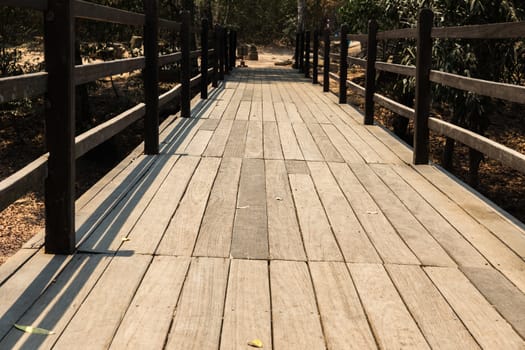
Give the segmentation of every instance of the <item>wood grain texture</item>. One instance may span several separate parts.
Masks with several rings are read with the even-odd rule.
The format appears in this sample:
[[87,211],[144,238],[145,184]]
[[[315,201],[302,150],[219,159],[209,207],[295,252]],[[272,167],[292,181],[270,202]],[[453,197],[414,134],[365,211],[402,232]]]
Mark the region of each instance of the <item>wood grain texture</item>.
[[315,142],[325,161],[332,162],[343,162],[344,160],[343,158],[334,146],[322,128],[319,124],[306,124]]
[[263,126],[264,158],[267,159],[283,159],[283,155],[280,142],[279,133],[277,126],[277,123],[273,122],[263,122]]
[[223,155],[226,144],[233,125],[233,121],[231,120],[222,119],[219,124],[214,133],[206,149],[203,154],[204,156],[213,157],[220,157]]
[[329,163],[330,167],[344,194],[352,207],[355,211],[355,213],[383,261],[387,263],[412,264],[419,264],[419,260],[414,255],[400,237],[377,205],[346,164],[340,163]]
[[376,349],[377,347],[359,298],[345,263],[325,262],[313,262],[309,264],[315,291],[316,297],[325,334],[328,349]]
[[386,265],[386,268],[391,278],[413,317],[419,326],[426,339],[432,348],[447,349],[456,349],[460,348],[469,349],[479,349],[478,345],[461,322],[458,319],[455,313],[420,267],[404,265]]
[[478,343],[484,348],[504,349],[521,349],[525,347],[525,343],[506,321],[498,314],[496,310],[468,280],[459,270],[450,268],[425,267],[425,271],[443,295]]
[[246,140],[246,136],[248,128],[248,122],[243,120],[234,120],[232,128],[228,140],[226,144],[224,152],[223,157],[237,157],[241,158],[244,156]]
[[237,206],[234,224],[231,251],[231,255],[236,258],[241,258],[264,259],[268,258],[268,236],[266,202],[264,160],[260,159],[244,159],[242,165],[238,196]]
[[126,311],[133,296],[152,258],[151,256],[137,254],[132,256],[118,256],[113,259],[104,273],[83,303],[54,346],[57,349],[69,349],[73,348],[84,349],[108,347],[119,324]]
[[324,124],[322,126],[324,131],[343,158],[347,163],[363,163],[364,161],[363,159],[351,145],[347,141],[342,134],[338,131],[334,125]]
[[296,137],[292,127],[291,123],[287,122],[277,122],[278,127],[281,145],[283,153],[285,159],[298,160],[303,160],[304,158],[298,143],[298,139]]
[[295,203],[300,226],[307,255],[309,260],[318,261],[344,261],[337,242],[333,234],[329,223],[310,176],[303,174],[290,174],[289,179]]
[[419,221],[441,245],[459,266],[485,266],[489,264],[484,257],[442,216],[420,195],[407,183],[388,165],[373,165],[372,168]]
[[240,158],[227,158],[223,159],[210,195],[199,233],[196,245],[193,254],[194,256],[229,257],[234,219],[237,201],[237,193],[242,161]]
[[173,349],[205,349],[218,348],[220,336],[223,311],[229,267],[229,260],[214,258],[193,258],[190,267],[176,310],[165,347]]
[[325,160],[323,156],[319,150],[313,138],[308,129],[304,123],[294,123],[293,128],[305,160],[314,161],[321,161]]
[[220,159],[214,158],[203,158],[192,177],[184,195],[157,249],[157,253],[162,254],[172,255],[191,256],[197,237],[204,212],[213,182],[217,173],[220,163]]
[[293,200],[288,179],[287,170],[282,160],[265,160],[266,182],[266,195],[268,223],[268,234],[270,254],[270,259],[297,260],[306,260],[306,257],[297,219]]
[[229,349],[234,350],[246,348],[248,342],[254,339],[261,339],[264,349],[272,349],[270,292],[268,264],[266,261],[260,261],[240,260],[234,259],[231,263],[224,312],[220,349]]
[[294,262],[273,260],[270,264],[270,272],[273,332],[273,344],[276,349],[326,349],[317,309],[314,292],[307,266],[302,262]]
[[190,258],[182,257],[156,256],[151,263],[115,335],[111,344],[111,349],[152,348],[160,348],[164,345],[165,337],[168,332],[175,308],[190,262]]
[[367,165],[352,164],[351,168],[356,176],[381,209],[390,222],[407,245],[419,259],[423,265],[438,266],[457,266],[445,251],[403,204],[399,199],[381,180]]
[[380,348],[428,349],[430,348],[412,317],[406,308],[402,300],[384,269],[381,265],[363,264],[349,264],[350,273],[354,281],[375,336]]
[[330,171],[326,163],[308,162],[312,177],[326,212],[332,228],[336,237],[346,262],[377,263],[382,262],[374,247],[349,204]]
[[244,157],[249,158],[263,158],[263,125],[261,121],[254,120],[250,120],[248,126],[248,130],[246,142],[246,147]]

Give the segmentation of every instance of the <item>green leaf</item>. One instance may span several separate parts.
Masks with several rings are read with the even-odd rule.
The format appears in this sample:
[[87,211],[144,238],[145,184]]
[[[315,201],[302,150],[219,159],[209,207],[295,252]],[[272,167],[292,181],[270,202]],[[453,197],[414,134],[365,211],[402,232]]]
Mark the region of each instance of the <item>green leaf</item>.
[[16,328],[24,332],[34,334],[47,335],[56,334],[52,331],[41,328],[23,325],[14,324],[15,328]]

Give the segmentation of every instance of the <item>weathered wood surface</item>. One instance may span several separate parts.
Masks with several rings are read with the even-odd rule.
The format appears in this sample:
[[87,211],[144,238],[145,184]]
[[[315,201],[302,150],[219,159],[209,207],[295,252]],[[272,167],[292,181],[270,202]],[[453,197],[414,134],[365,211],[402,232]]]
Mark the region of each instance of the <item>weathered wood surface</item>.
[[[73,257],[42,255],[40,236],[0,268],[0,348],[114,348],[249,349],[248,342],[259,338],[266,349],[466,348],[523,349],[525,332],[525,231],[476,194],[433,165],[410,166],[412,151],[379,126],[363,125],[363,116],[348,105],[339,105],[336,99],[288,69],[256,67],[233,71],[228,80],[192,111],[193,119],[172,118],[161,130],[160,156],[143,156],[138,150],[77,201],[77,242],[80,251]],[[38,326],[57,332],[49,336],[30,335],[13,328],[14,323]]]

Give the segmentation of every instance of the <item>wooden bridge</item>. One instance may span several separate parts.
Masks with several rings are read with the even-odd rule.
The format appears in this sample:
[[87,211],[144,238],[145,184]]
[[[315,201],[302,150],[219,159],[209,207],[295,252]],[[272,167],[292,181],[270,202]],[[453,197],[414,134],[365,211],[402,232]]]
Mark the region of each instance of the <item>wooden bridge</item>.
[[[193,100],[191,118],[170,117],[161,127],[159,155],[143,155],[139,148],[77,201],[76,223],[78,251],[72,256],[44,254],[40,248],[43,237],[37,237],[0,268],[0,349],[33,348],[248,349],[250,340],[260,339],[265,349],[459,348],[525,349],[525,234],[522,228],[485,200],[434,165],[411,165],[412,151],[382,127],[362,125],[363,115],[289,69],[261,65],[235,70],[206,100]],[[14,328],[14,324],[38,326],[56,333],[47,336],[24,333]]]

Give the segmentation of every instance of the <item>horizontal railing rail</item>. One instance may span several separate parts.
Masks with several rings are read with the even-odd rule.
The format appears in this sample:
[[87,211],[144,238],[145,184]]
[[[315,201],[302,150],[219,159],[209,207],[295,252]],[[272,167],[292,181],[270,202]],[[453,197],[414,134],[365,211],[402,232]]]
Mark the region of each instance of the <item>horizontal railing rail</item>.
[[[219,80],[224,79],[224,73],[235,67],[236,34],[217,25],[211,32],[208,21],[204,19],[199,27],[192,26],[188,11],[184,13],[182,23],[158,18],[156,0],[145,0],[143,14],[77,0],[65,4],[52,1],[23,0],[15,2],[11,0],[0,0],[0,5],[31,8],[43,11],[53,11],[53,16],[46,16],[44,42],[46,71],[18,76],[0,78],[0,103],[46,95],[46,136],[49,152],[29,164],[0,182],[0,211],[31,190],[36,189],[45,179],[46,229],[45,250],[54,253],[72,253],[75,249],[74,200],[74,188],[75,160],[116,135],[138,120],[145,118],[144,144],[146,154],[157,154],[159,147],[159,109],[174,99],[180,99],[181,117],[190,117],[191,89],[199,87],[201,98],[207,98],[208,83],[217,88]],[[105,77],[130,72],[142,69],[145,89],[145,101],[94,127],[79,135],[74,136],[74,86],[84,84]],[[144,27],[144,56],[75,66],[72,55],[75,38],[71,29],[75,18]],[[174,63],[181,64],[181,82],[164,94],[158,95],[158,67]],[[180,33],[182,45],[181,51],[159,56],[157,35],[159,26]],[[202,47],[190,51],[190,35],[192,31],[200,34]],[[191,78],[191,59],[200,57],[199,73]],[[213,40],[210,48],[210,33]],[[208,63],[212,57],[211,68]],[[67,59],[63,62],[61,55]]]
[[[396,114],[414,121],[414,164],[428,164],[429,156],[429,130],[460,142],[514,169],[525,173],[525,155],[465,128],[453,124],[430,116],[431,91],[430,83],[440,84],[445,86],[515,103],[525,104],[525,86],[516,85],[479,79],[431,69],[432,39],[521,39],[525,37],[525,22],[517,22],[445,27],[432,27],[433,14],[428,10],[421,10],[418,21],[418,28],[406,28],[377,32],[377,23],[370,21],[368,34],[346,34],[346,24],[341,27],[339,36],[335,37],[325,30],[322,42],[316,45],[324,47],[320,52],[323,62],[323,91],[329,91],[329,79],[339,82],[339,99],[341,103],[346,102],[346,88],[365,98],[365,124],[374,123],[374,102]],[[409,107],[376,92],[375,82],[377,70],[416,78],[416,93],[415,108]],[[377,40],[408,40],[417,40],[417,65],[412,66],[376,61]],[[348,63],[365,68],[365,88],[346,79]],[[348,56],[347,40],[358,41],[367,45],[366,60]],[[300,52],[295,54],[296,61],[295,66],[304,69],[306,63],[298,60],[306,60],[305,56]],[[331,53],[331,45],[335,41],[339,52]],[[308,43],[297,43],[296,50],[306,47]],[[296,38],[304,40],[304,36],[299,32]],[[339,73],[333,72],[334,67]]]

